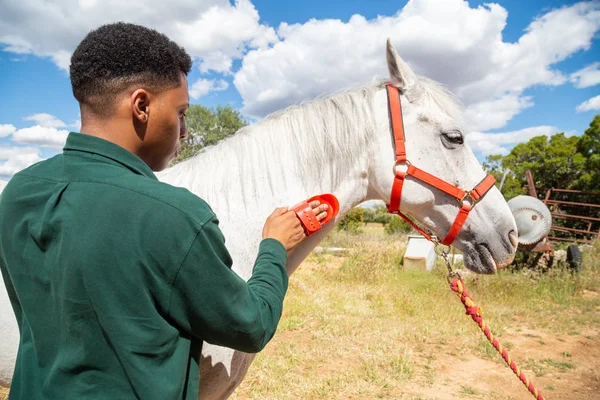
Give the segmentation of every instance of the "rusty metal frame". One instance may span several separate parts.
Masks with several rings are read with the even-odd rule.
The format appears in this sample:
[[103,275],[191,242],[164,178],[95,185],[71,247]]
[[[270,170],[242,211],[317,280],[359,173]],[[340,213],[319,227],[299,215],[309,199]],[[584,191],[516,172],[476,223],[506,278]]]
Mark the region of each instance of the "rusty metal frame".
[[[597,230],[592,230],[593,223],[600,221],[600,218],[590,217],[578,215],[558,213],[559,212],[551,212],[552,217],[554,218],[570,220],[583,220],[588,222],[588,226],[586,230],[553,225],[551,225],[551,230],[558,232],[564,232],[568,233],[579,234],[583,236],[583,238],[578,238],[573,235],[569,238],[562,238],[554,236],[549,236],[548,239],[552,241],[572,241],[572,242],[589,244],[596,240],[600,239],[600,226],[598,226]],[[583,207],[596,209],[600,209],[600,204],[592,204],[579,202],[552,200],[550,198],[553,192],[559,193],[580,194],[592,194],[579,191],[571,190],[567,191],[558,189],[548,189],[545,198],[544,203],[547,205],[567,205]]]
[[[552,218],[572,220],[581,220],[588,221],[588,228],[587,230],[551,225],[551,231],[571,233],[575,234],[579,233],[585,238],[568,237],[547,236],[543,241],[539,243],[542,246],[536,246],[537,251],[548,251],[551,247],[550,242],[570,242],[590,244],[596,240],[600,240],[600,225],[598,231],[592,230],[593,222],[600,222],[600,218],[569,214],[565,214],[551,211]],[[600,192],[594,192],[574,190],[570,189],[540,188],[539,189],[546,192],[543,202],[546,206],[553,205],[566,205],[596,208],[600,209],[600,204],[595,204],[567,201],[556,200],[550,199],[553,193],[592,195],[600,196]],[[537,198],[538,188],[536,188],[534,182],[531,172],[529,170],[524,174],[527,181],[527,189],[530,196]]]

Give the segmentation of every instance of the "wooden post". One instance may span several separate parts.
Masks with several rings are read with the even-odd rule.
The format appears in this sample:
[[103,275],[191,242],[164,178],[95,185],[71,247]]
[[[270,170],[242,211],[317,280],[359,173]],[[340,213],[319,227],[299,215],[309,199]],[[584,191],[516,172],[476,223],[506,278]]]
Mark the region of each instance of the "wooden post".
[[552,191],[552,189],[548,189],[544,200],[543,202],[547,205]]
[[537,198],[537,194],[530,169],[525,172],[525,176],[527,181],[529,195],[535,198]]

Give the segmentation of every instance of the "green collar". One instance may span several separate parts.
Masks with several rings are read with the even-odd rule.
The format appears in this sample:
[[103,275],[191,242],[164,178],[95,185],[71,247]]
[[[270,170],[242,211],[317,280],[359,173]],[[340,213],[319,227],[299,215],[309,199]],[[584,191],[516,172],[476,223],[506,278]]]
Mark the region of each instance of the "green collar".
[[148,177],[152,179],[158,180],[153,172],[145,162],[134,154],[114,143],[94,136],[74,132],[70,132],[63,150],[67,154],[73,151],[86,153],[92,155],[96,155],[106,159],[106,162],[115,163],[129,169],[134,172]]

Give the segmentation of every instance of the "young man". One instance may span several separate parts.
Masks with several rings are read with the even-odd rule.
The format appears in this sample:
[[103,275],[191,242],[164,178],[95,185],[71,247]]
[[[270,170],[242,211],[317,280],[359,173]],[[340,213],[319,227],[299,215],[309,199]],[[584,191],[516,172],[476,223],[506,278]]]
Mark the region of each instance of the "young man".
[[[186,136],[184,116],[189,102],[186,76],[193,64],[184,50],[160,33],[137,25],[118,23],[101,27],[87,35],[72,55],[70,70],[73,92],[81,107],[82,133],[70,133],[62,154],[16,173],[3,192],[0,203],[0,266],[20,330],[20,344],[10,395],[11,399],[130,399],[197,399],[200,355],[203,340],[247,352],[259,352],[272,337],[279,321],[288,278],[285,267],[287,252],[306,237],[294,212],[278,207],[266,221],[252,277],[246,283],[230,269],[232,263],[215,215],[204,201],[187,191],[159,182],[152,171],[164,169],[177,151],[180,139]],[[326,206],[313,203],[309,205],[321,221],[326,215]]]

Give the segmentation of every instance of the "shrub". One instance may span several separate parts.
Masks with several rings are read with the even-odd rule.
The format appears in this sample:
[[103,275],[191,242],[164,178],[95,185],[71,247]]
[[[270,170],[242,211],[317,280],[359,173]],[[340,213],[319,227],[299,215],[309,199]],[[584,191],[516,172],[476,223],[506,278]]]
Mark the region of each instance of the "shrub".
[[347,214],[344,217],[337,226],[337,229],[353,233],[360,233],[360,228],[364,225],[363,210],[361,207],[355,207]]
[[390,221],[386,224],[384,229],[385,233],[390,234],[397,234],[408,233],[413,229],[410,225],[400,217],[396,215],[391,215]]

